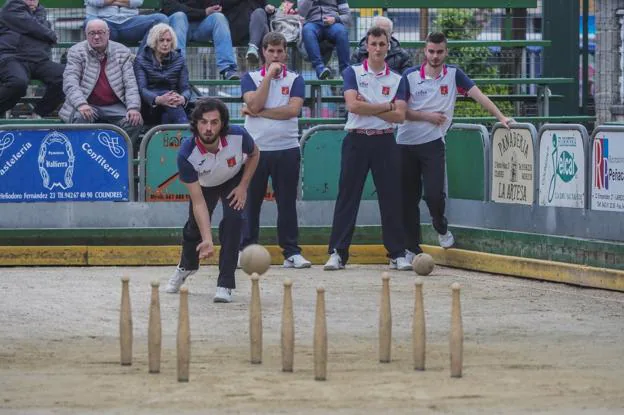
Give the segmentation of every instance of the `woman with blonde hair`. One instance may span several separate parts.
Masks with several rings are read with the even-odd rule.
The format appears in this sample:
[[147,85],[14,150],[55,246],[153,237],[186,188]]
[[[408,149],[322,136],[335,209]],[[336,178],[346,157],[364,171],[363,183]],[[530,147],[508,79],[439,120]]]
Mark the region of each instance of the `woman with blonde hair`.
[[139,53],[134,64],[135,73],[141,97],[143,102],[142,113],[146,124],[180,124],[187,123],[188,119],[185,109],[191,95],[188,79],[188,69],[184,58],[177,46],[177,39],[175,33],[171,27],[163,22],[152,27],[147,38],[147,45],[144,50]]

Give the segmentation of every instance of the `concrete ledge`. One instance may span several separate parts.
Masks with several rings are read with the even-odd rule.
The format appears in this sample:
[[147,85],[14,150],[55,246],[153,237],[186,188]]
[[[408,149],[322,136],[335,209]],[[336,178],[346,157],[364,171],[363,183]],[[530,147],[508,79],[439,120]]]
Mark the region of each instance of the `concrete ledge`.
[[[143,266],[148,265],[152,266],[159,265],[175,265],[179,262],[181,246],[88,246],[88,265],[95,266],[109,266],[113,265],[126,266]],[[206,263],[215,263],[218,261],[214,260]],[[218,248],[216,257],[218,259]]]
[[[445,250],[438,247],[424,245],[423,250],[433,256],[436,264],[478,271],[595,288],[620,291],[624,292],[624,271],[527,258],[494,254],[458,249]],[[0,247],[0,266],[130,266],[177,265],[181,246],[32,246]],[[384,264],[389,263],[383,245],[356,245],[351,248],[350,262],[360,264]],[[302,247],[304,255],[316,265],[322,265],[327,259],[327,245],[307,245]],[[267,247],[271,253],[273,265],[282,265],[283,259],[279,246],[272,245]],[[219,252],[218,246],[215,256],[208,261],[204,264],[216,264]]]
[[84,266],[88,265],[88,261],[87,246],[0,246],[0,266],[42,266],[47,265],[70,266]]
[[620,291],[624,291],[624,271],[551,261],[494,254],[456,249],[445,250],[438,247],[424,247],[424,251],[432,255],[437,264],[453,267],[539,280],[577,285],[587,287]]

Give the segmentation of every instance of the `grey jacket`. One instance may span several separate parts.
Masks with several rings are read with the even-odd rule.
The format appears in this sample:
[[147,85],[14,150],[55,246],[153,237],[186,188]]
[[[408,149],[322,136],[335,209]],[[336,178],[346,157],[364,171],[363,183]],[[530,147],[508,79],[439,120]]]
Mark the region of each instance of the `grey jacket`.
[[[82,41],[71,47],[67,55],[67,62],[64,74],[63,90],[67,98],[59,113],[59,117],[65,122],[69,122],[74,111],[80,106],[87,103],[87,99],[93,91],[100,73],[100,62],[95,51],[89,46],[87,41]],[[107,51],[107,60],[105,69],[108,81],[115,94],[128,110],[132,109],[139,110],[141,105],[140,96],[133,68],[134,57],[128,48],[121,44],[113,41],[109,41]]]
[[335,17],[337,22],[340,22],[346,26],[350,24],[350,9],[347,0],[299,0],[297,4],[298,8],[298,12],[300,16],[304,17],[306,22],[322,22],[324,16],[329,16]]

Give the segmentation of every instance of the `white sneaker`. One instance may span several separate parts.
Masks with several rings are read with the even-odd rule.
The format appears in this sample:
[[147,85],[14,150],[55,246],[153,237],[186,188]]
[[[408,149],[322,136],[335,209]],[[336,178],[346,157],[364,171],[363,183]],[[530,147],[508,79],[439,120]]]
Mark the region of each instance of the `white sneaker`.
[[328,260],[325,264],[323,269],[326,271],[344,269],[345,267],[339,254],[334,250],[334,253],[331,254]]
[[168,293],[175,293],[179,292],[180,287],[182,286],[187,278],[197,272],[197,270],[186,270],[178,266],[175,271],[171,278],[169,279],[168,284],[165,290]]
[[300,254],[295,254],[284,260],[283,265],[284,268],[294,268],[298,269],[305,268],[310,268],[312,263]]
[[446,248],[444,249],[450,248],[454,245],[455,241],[453,236],[451,232],[447,230],[447,233],[443,235],[439,234],[438,236],[439,244],[442,248]]
[[390,269],[395,269],[401,271],[406,271],[411,270],[413,269],[411,263],[405,258],[407,257],[398,257],[398,258],[390,260]]
[[405,259],[408,263],[412,264],[414,259],[416,255],[415,253],[411,251],[406,249],[405,252]]
[[241,265],[241,259],[242,251],[239,251],[238,254],[237,265],[237,269],[241,269],[242,268]]
[[259,50],[257,46],[251,43],[248,45],[248,49],[246,53],[246,59],[251,67],[252,66],[258,65],[259,61]]
[[232,302],[232,289],[221,287],[217,287],[216,292],[214,299],[214,303],[228,303]]

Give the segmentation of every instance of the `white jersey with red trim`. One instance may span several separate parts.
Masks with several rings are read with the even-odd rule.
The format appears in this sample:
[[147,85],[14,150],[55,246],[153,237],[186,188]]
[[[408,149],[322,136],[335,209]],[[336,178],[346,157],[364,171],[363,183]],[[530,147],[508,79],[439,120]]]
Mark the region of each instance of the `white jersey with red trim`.
[[184,183],[193,183],[198,181],[202,187],[213,187],[221,185],[238,174],[246,160],[248,155],[253,153],[254,147],[254,141],[244,128],[240,126],[231,126],[226,136],[220,137],[218,151],[214,154],[208,151],[197,137],[185,140],[179,150],[177,160],[180,181]]
[[[355,90],[367,102],[375,104],[380,103],[387,103],[406,99],[405,92],[404,82],[399,74],[390,70],[389,66],[385,63],[385,68],[381,72],[376,73],[369,68],[368,60],[364,60],[362,64],[353,65],[345,69],[342,74],[344,82],[344,91],[351,90]],[[358,129],[374,129],[381,130],[394,128],[394,124],[386,121],[376,116],[368,115],[360,115],[349,112],[345,130]]]
[[444,65],[441,73],[436,79],[430,78],[425,75],[425,63],[421,66],[408,69],[402,76],[405,81],[407,102],[408,109],[427,112],[440,112],[446,115],[447,121],[440,126],[426,121],[406,121],[398,128],[397,143],[410,145],[423,144],[444,137],[451,124],[458,92],[463,94],[476,84],[460,69],[452,65]]
[[[271,151],[291,149],[299,146],[299,139],[298,118],[294,117],[286,120],[277,120],[264,117],[254,117],[246,116],[244,126],[254,139],[257,145],[261,151]],[[284,66],[280,76],[271,80],[269,91],[264,108],[269,109],[288,105],[291,97],[305,98],[305,86],[303,76],[289,70]],[[248,92],[256,91],[267,73],[264,66],[258,70],[247,73],[241,78],[241,91],[243,96]]]

